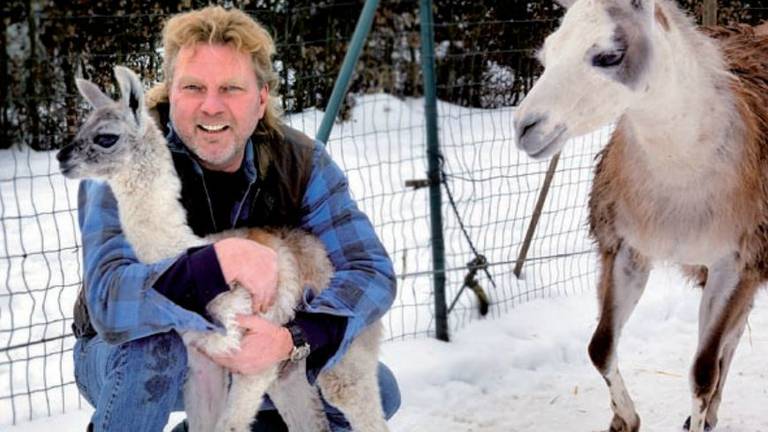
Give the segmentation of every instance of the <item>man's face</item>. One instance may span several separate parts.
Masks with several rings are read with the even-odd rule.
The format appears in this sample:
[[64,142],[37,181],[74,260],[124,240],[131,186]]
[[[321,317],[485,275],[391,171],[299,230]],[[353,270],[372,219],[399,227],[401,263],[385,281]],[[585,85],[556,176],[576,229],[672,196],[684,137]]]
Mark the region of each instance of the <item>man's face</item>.
[[240,168],[244,154],[245,144],[264,115],[269,95],[267,86],[260,87],[249,55],[227,45],[198,43],[182,48],[178,54],[169,92],[171,121],[180,137],[206,168],[219,171],[233,172]]

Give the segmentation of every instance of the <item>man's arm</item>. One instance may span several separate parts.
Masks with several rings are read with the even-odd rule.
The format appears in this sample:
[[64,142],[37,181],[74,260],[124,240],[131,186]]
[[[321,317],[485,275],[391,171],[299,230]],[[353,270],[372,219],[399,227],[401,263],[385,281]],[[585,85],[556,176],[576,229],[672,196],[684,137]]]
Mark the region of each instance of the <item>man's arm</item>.
[[210,301],[220,294],[229,291],[229,286],[236,283],[250,292],[253,310],[264,312],[274,303],[277,286],[277,262],[276,253],[271,249],[251,240],[231,237],[226,238],[208,246],[188,249],[158,278],[153,287],[159,292],[181,307],[198,313],[211,320],[206,307]]
[[[392,263],[366,215],[360,211],[350,194],[347,178],[332,160],[322,145],[317,143],[313,157],[313,171],[308,184],[302,207],[301,227],[319,238],[324,245],[335,270],[334,275],[328,287],[316,297],[308,299],[297,314],[296,322],[305,332],[313,350],[308,364],[329,367],[336,363],[346,352],[354,338],[368,325],[381,318],[391,306],[396,294],[396,284]],[[322,344],[311,344],[313,339],[322,340]]]
[[174,328],[180,330],[214,330],[210,322],[203,320],[200,315],[207,317],[206,306],[210,300],[229,289],[229,285],[236,282],[251,292],[255,308],[267,308],[274,301],[277,279],[275,252],[250,240],[232,238],[221,240],[212,245],[188,250],[177,257],[150,264],[140,263],[122,231],[115,198],[106,184],[89,181],[80,184],[78,203],[85,267],[86,301],[93,326],[106,340],[118,343],[152,334],[164,332]]
[[[293,321],[302,331],[312,350],[307,360],[307,373],[312,381],[323,368],[333,366],[346,352],[355,337],[369,324],[380,318],[392,304],[395,294],[395,280],[392,264],[367,217],[359,210],[349,194],[347,179],[319,143],[314,150],[313,169],[302,204],[301,228],[317,236],[325,247],[335,271],[329,286],[316,297],[305,297]],[[256,316],[238,317],[238,322],[246,331],[241,342],[241,349],[234,353],[212,358],[219,364],[235,372],[247,374],[257,373],[276,363],[287,359],[293,345],[287,329]]]
[[80,183],[78,199],[78,212],[83,251],[86,300],[92,325],[107,342],[119,343],[174,329],[194,330],[203,331],[216,329],[213,325],[197,314],[184,309],[156,291],[152,286],[161,274],[175,262],[173,258],[150,264],[140,263],[123,233],[119,219],[117,205],[114,195],[106,184],[92,181],[84,181]]

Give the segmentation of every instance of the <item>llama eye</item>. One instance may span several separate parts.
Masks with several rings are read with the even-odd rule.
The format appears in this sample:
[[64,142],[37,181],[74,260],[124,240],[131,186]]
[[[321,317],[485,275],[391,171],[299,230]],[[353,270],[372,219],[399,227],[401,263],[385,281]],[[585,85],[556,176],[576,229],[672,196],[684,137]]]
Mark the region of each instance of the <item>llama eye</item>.
[[598,67],[604,68],[608,68],[616,66],[622,63],[624,59],[626,51],[622,50],[600,53],[596,55],[592,58],[592,65]]
[[111,147],[118,141],[119,137],[118,135],[110,134],[99,134],[94,137],[93,142],[98,145],[102,147],[107,148]]

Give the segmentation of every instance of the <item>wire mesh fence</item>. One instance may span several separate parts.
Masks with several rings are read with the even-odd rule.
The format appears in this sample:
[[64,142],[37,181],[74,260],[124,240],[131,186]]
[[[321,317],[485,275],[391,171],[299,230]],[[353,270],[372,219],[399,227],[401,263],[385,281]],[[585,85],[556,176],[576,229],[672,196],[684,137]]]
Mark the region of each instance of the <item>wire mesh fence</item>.
[[74,299],[81,283],[80,259],[74,210],[76,203],[73,199],[74,185],[62,181],[55,161],[50,154],[16,150],[1,152],[0,165],[0,275],[4,288],[0,293],[0,409],[3,424],[55,412],[60,412],[80,402],[73,385],[71,350],[74,343],[70,328]]
[[[52,11],[45,2],[7,2],[3,7],[4,66],[2,119],[4,134],[0,149],[0,332],[0,426],[82,407],[72,373],[72,306],[82,282],[76,208],[76,183],[62,179],[52,152],[31,150],[57,148],[68,141],[85,109],[72,84],[76,74],[110,85],[112,64],[127,64],[142,74],[146,84],[160,80],[160,57],[156,38],[163,19],[178,9],[200,6],[188,0],[180,5],[142,4],[135,10],[117,11],[106,3]],[[435,39],[437,59],[439,130],[445,179],[443,210],[450,331],[456,331],[482,316],[478,295],[464,286],[475,250],[488,260],[488,273],[478,272],[476,278],[489,301],[489,316],[498,317],[529,300],[581,293],[594,286],[595,266],[585,226],[585,207],[594,155],[610,134],[610,127],[574,141],[562,156],[520,279],[512,273],[548,164],[532,161],[514,149],[513,109],[534,81],[539,69],[530,55],[563,13],[549,2],[515,2],[500,8],[493,2],[446,1],[435,5]],[[427,189],[408,186],[426,179],[427,165],[419,47],[418,3],[411,0],[381,6],[339,121],[334,127],[327,148],[348,175],[357,204],[369,215],[396,265],[399,296],[385,319],[388,340],[430,336],[434,327],[433,277]],[[276,65],[282,76],[281,91],[288,124],[314,136],[362,2],[298,2],[240,5],[270,27],[278,42]],[[768,9],[751,7],[749,19],[756,22]],[[20,77],[22,68],[42,72],[36,77]]]

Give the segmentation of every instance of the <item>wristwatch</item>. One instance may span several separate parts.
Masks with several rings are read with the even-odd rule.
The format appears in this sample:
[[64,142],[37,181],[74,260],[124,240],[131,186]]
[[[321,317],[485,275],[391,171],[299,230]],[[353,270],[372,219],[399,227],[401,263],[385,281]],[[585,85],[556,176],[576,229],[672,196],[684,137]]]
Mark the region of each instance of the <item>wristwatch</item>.
[[289,331],[291,335],[293,343],[293,347],[289,358],[291,362],[297,362],[306,358],[310,353],[310,346],[306,339],[302,330],[299,326],[293,323],[290,323],[285,326]]

